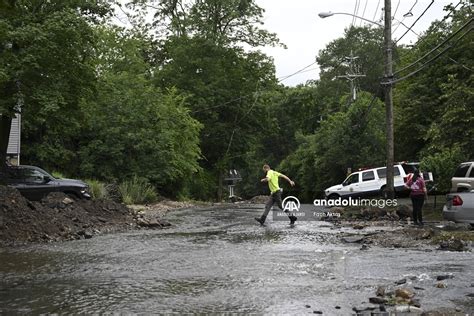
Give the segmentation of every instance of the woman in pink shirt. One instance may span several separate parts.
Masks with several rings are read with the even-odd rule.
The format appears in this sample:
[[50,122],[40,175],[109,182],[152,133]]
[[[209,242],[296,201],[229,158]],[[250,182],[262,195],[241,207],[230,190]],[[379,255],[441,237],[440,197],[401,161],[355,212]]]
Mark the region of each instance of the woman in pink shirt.
[[411,190],[410,195],[412,201],[413,209],[413,220],[415,225],[423,226],[422,213],[422,209],[427,192],[424,180],[417,169],[405,184],[405,187]]

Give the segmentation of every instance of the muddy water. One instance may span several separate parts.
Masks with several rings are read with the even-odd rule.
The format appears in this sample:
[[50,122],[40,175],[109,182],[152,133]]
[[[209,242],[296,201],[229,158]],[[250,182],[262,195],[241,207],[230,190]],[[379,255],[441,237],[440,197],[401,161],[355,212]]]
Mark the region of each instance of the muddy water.
[[[409,277],[407,287],[417,286],[425,289],[415,291],[425,309],[459,306],[472,313],[473,305],[465,295],[474,292],[474,256],[472,252],[458,253],[437,251],[433,248],[417,250],[372,248],[360,250],[360,245],[342,243],[338,235],[341,231],[324,222],[299,222],[293,229],[284,222],[271,222],[265,227],[256,226],[252,218],[260,213],[261,209],[241,208],[235,209],[182,210],[168,214],[168,220],[177,225],[171,229],[106,235],[87,240],[0,250],[0,315],[52,313],[64,314],[119,313],[176,313],[193,312],[210,313],[235,312],[265,314],[300,314],[320,311],[327,315],[347,315],[352,313],[352,308],[366,306],[378,285],[393,285],[396,280]],[[454,274],[454,278],[446,281],[448,287],[444,289],[435,288],[436,275]]]

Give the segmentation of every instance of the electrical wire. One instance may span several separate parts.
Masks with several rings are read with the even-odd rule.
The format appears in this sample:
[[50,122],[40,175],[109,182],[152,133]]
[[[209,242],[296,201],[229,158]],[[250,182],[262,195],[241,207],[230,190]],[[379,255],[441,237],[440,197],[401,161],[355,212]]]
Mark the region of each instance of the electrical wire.
[[[278,129],[282,129],[292,125],[295,126],[302,126],[306,121],[320,117],[322,113],[312,114],[314,115],[307,116],[300,120],[294,121],[278,122]],[[363,114],[359,124],[358,125],[358,129],[364,129],[369,122],[368,118],[377,98],[378,100],[377,94],[374,94],[368,104],[367,109]],[[278,145],[278,140],[272,139],[266,139],[264,143],[268,143]],[[230,159],[241,157],[246,155],[249,153],[242,153],[244,154],[235,155],[227,158]]]
[[402,36],[395,41],[395,45],[396,44],[407,34],[420,19],[428,10],[431,7],[435,1],[436,0],[431,0],[431,2],[422,13],[414,22],[406,31]]
[[[222,107],[231,103],[233,103],[249,97],[254,96],[254,93],[250,93],[239,97],[220,104],[203,108],[197,109],[193,111],[191,111],[191,114],[194,114],[213,109]],[[291,77],[304,72],[309,71],[311,71],[308,68],[312,66],[318,62],[316,61],[312,63],[293,73],[289,75],[287,75],[277,78],[279,83],[285,80],[286,80]],[[314,68],[312,69],[316,69],[318,68]]]
[[[367,6],[368,0],[366,0],[363,12],[362,17],[365,17],[365,14]],[[362,26],[363,21],[362,19],[359,25]]]
[[358,6],[359,0],[356,0],[355,6],[354,8],[353,19],[351,25],[352,26],[354,26],[355,21],[356,17],[356,11]]
[[[439,28],[450,16],[450,15],[454,13],[456,9],[463,1],[464,0],[460,0],[456,6],[449,11],[447,15],[445,15],[441,21],[436,21],[438,22],[432,31],[432,32],[436,32]],[[426,36],[419,40],[418,39],[417,45],[418,45],[426,41],[428,37]],[[392,67],[395,62],[396,61],[392,61]],[[459,64],[460,63],[456,62],[457,63]],[[408,30],[408,27],[407,28]]]
[[401,0],[399,0],[395,10],[392,16],[393,17],[395,17],[397,13]]
[[414,66],[419,62],[424,59],[432,53],[434,52],[445,44],[451,39],[454,37],[470,24],[474,19],[474,18],[471,18],[471,19],[454,32],[439,44],[414,62],[398,70],[393,73],[394,75],[399,73]]
[[472,31],[472,28],[466,32],[459,37],[455,42],[444,49],[432,58],[420,66],[420,68],[404,76],[397,79],[382,83],[384,85],[391,85],[395,83],[399,82],[413,76],[425,68],[431,63],[436,60],[440,57],[447,51],[453,47],[458,43],[461,39]]
[[373,16],[372,20],[375,21],[378,10],[380,3],[381,0],[378,0],[377,6],[375,11],[374,14],[374,18]]
[[291,74],[289,75],[283,76],[278,78],[279,80],[277,81],[281,82],[285,80],[289,79],[289,78],[301,73],[308,68],[312,66],[318,62],[316,61],[312,63]]

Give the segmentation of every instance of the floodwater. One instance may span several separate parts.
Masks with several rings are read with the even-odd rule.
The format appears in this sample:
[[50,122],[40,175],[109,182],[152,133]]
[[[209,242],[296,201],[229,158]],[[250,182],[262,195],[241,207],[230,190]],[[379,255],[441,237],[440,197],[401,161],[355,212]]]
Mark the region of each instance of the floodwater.
[[[466,295],[474,292],[474,256],[472,252],[444,252],[433,249],[393,249],[372,247],[362,251],[359,244],[344,244],[340,239],[341,229],[335,229],[329,222],[301,221],[292,228],[285,222],[270,220],[266,227],[260,227],[252,218],[261,214],[261,209],[249,206],[232,209],[179,210],[169,213],[166,218],[175,225],[171,228],[162,230],[145,230],[99,236],[92,239],[49,244],[31,245],[13,249],[0,249],[0,315],[37,314],[116,314],[201,313],[312,314],[316,311],[329,315],[351,315],[353,307],[369,306],[368,298],[373,297],[378,286],[383,285],[393,289],[397,280],[407,278],[409,282],[403,286],[423,288],[414,292],[425,310],[441,307],[461,307],[464,311],[473,312],[474,305]],[[447,288],[436,289],[436,276],[450,274],[455,278],[446,280]],[[346,233],[352,228],[343,228]]]

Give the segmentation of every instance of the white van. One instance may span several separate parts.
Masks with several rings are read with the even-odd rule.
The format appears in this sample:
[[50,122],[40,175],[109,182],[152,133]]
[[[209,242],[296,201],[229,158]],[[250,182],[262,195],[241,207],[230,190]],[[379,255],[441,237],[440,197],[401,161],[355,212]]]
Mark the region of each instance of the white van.
[[[342,184],[335,185],[330,187],[325,190],[325,196],[327,199],[350,198],[373,196],[379,196],[386,197],[386,167],[378,167],[354,172],[347,177]],[[407,180],[408,175],[414,171],[418,167],[419,163],[404,163],[394,165],[394,187],[397,194],[408,192],[404,185]],[[432,182],[433,178],[431,173],[423,173],[424,179]]]

